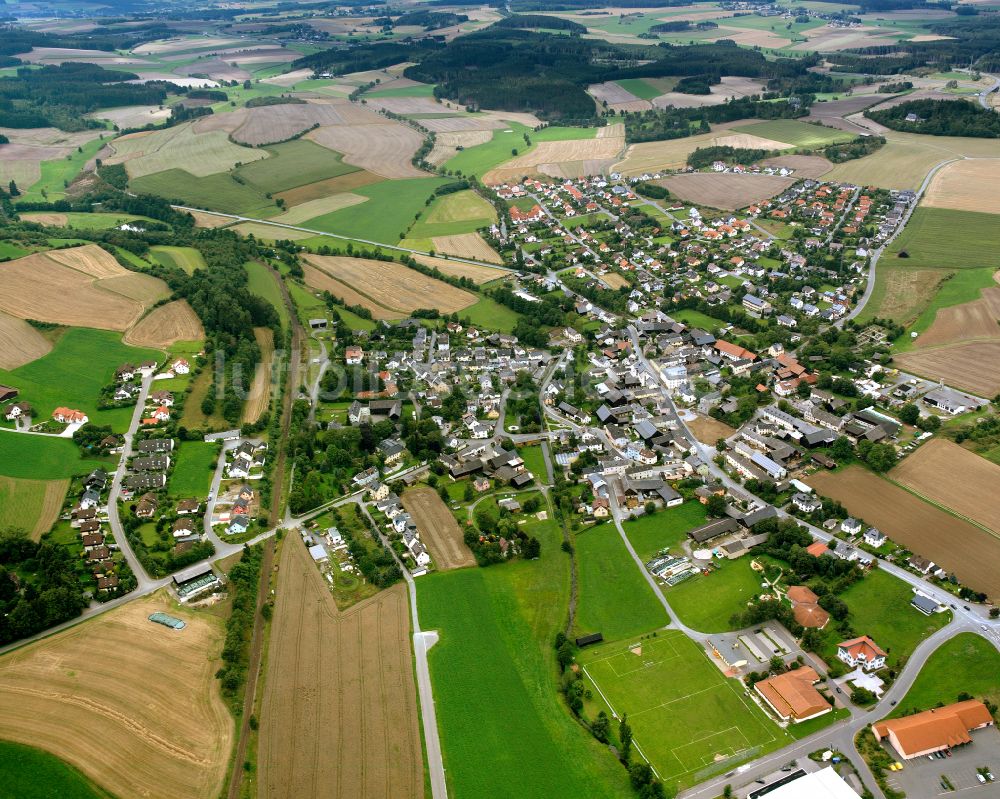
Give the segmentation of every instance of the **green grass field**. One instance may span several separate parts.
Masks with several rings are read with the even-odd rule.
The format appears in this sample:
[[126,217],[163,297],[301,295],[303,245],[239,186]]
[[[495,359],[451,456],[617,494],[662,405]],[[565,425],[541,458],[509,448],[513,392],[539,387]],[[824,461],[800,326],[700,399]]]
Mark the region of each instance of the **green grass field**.
[[366,96],[376,98],[409,97],[433,97],[434,84],[419,84],[409,86],[394,88],[374,89],[366,93]]
[[[973,301],[979,298],[983,289],[996,285],[993,275],[995,270],[991,267],[980,269],[964,269],[954,271],[948,279],[943,282],[937,292],[933,294],[923,311],[910,328],[911,332],[923,333],[933,322],[939,310]],[[900,339],[895,346],[895,351],[905,351],[916,341],[907,336]]]
[[436,236],[447,236],[474,232],[496,221],[496,214],[492,205],[470,189],[445,195],[434,200],[431,205],[411,227],[407,232],[407,239],[423,239],[428,240]]
[[725,323],[694,309],[680,309],[670,313],[671,317],[686,324],[701,328],[707,331],[716,330],[725,325]]
[[[992,214],[936,208],[918,207],[913,213],[908,223],[883,256],[889,263],[904,265],[908,268],[954,268],[987,267],[996,268],[995,255],[997,216]],[[902,250],[910,257],[903,259],[897,257]]]
[[341,235],[353,236],[372,241],[395,245],[405,236],[405,232],[413,222],[417,212],[423,210],[426,201],[437,187],[448,181],[442,178],[414,178],[372,184],[355,189],[353,193],[368,197],[369,201],[317,217],[302,223],[303,227]]
[[0,798],[5,799],[111,799],[110,795],[90,782],[82,773],[58,758],[40,749],[0,740]]
[[664,609],[627,551],[615,526],[611,524],[602,524],[578,534],[575,543],[579,567],[579,593],[575,623],[575,630],[581,634],[602,632],[606,640],[617,640],[668,624],[669,620]]
[[534,445],[519,448],[518,452],[524,461],[527,469],[536,477],[536,481],[542,483],[547,482],[547,472],[545,466],[541,445]]
[[892,716],[899,716],[911,711],[931,709],[939,703],[949,704],[956,701],[960,693],[967,693],[977,698],[1000,704],[1000,654],[994,646],[976,633],[961,633],[943,644],[928,659],[921,669],[915,681],[903,699],[893,711]]
[[74,180],[87,162],[97,154],[106,143],[100,139],[96,139],[82,146],[79,152],[74,152],[65,158],[40,162],[41,178],[26,191],[22,188],[22,193],[17,202],[51,202],[65,198],[65,186]]
[[266,217],[276,214],[279,208],[254,186],[237,183],[229,174],[221,173],[197,177],[178,167],[131,180],[129,185],[135,192],[155,195],[170,200],[179,200],[182,204],[194,207],[254,217]]
[[[572,128],[553,126],[536,131],[518,123],[508,123],[508,128],[493,131],[493,137],[489,142],[465,149],[443,165],[449,170],[480,177],[490,170],[515,157],[512,151],[517,150],[518,155],[525,155],[539,142],[544,141],[571,140],[596,138],[597,128]],[[524,138],[525,134],[533,144],[527,145]]]
[[748,600],[762,592],[760,577],[750,567],[750,559],[745,557],[737,560],[715,560],[718,569],[707,576],[698,575],[664,591],[667,600],[684,624],[704,633],[717,633],[731,630],[730,617],[744,608]]
[[651,100],[665,93],[656,87],[640,78],[634,78],[632,79],[622,79],[615,82],[624,89],[640,99]]
[[821,126],[793,120],[774,120],[736,126],[732,130],[786,143],[795,148],[816,149],[833,143],[849,141],[855,137],[845,132]]
[[207,268],[204,259],[200,252],[195,248],[163,245],[157,245],[150,248],[150,256],[163,266],[174,267],[178,268],[189,274],[200,268]]
[[238,178],[248,181],[264,193],[278,193],[306,184],[358,171],[357,167],[343,163],[339,154],[304,138],[266,147],[270,157],[248,163],[234,171]]
[[148,221],[148,218],[130,214],[110,213],[99,213],[69,212],[65,214],[67,218],[67,227],[84,230],[103,230],[113,228],[125,223]]
[[[892,667],[899,667],[923,639],[945,625],[951,617],[950,613],[934,614],[927,617],[910,605],[913,595],[911,587],[906,583],[881,570],[874,569],[865,578],[847,589],[839,596],[850,608],[850,624],[858,635],[867,635],[888,653],[887,664]],[[834,635],[821,655],[835,658],[838,640]]]
[[47,483],[49,481],[39,481],[9,478],[0,478],[0,529],[13,528],[31,532],[36,524],[43,509]]
[[687,501],[678,507],[659,511],[652,516],[644,517],[624,523],[625,532],[640,558],[647,562],[657,552],[665,548],[676,549],[686,536],[686,532],[706,522],[706,507],[697,501]]
[[741,762],[792,742],[791,736],[776,726],[746,695],[741,682],[727,679],[696,644],[678,631],[666,630],[655,635],[605,644],[584,651],[578,659],[583,666],[585,675],[595,687],[595,703],[605,703],[617,714],[627,713],[636,748],[645,756],[667,787],[686,787],[713,774],[721,774]]
[[514,785],[519,799],[574,799],[578,797],[632,797],[625,772],[610,754],[573,720],[557,689],[553,638],[565,623],[569,591],[569,557],[559,549],[561,535],[554,521],[533,522],[527,532],[538,537],[542,546],[538,561],[518,561],[487,569],[466,569],[429,575],[417,581],[421,626],[439,631],[440,640],[428,653],[449,794],[456,796],[510,796]]
[[28,254],[28,251],[8,241],[0,241],[0,259],[13,259],[21,257]]
[[258,262],[250,262],[245,265],[249,281],[248,286],[250,291],[266,300],[275,308],[284,327],[288,328],[288,311],[279,288],[270,269]]
[[85,328],[71,328],[66,330],[56,343],[52,351],[43,357],[10,371],[0,370],[0,383],[20,388],[20,399],[29,402],[34,408],[39,421],[49,418],[53,408],[65,406],[86,412],[92,424],[110,424],[117,431],[125,431],[133,413],[132,407],[98,411],[97,404],[101,388],[113,382],[115,369],[123,363],[161,359],[162,355],[159,351],[128,346],[122,343],[119,333]]
[[202,499],[207,496],[218,457],[219,447],[215,443],[200,441],[184,441],[175,452],[175,462],[167,487],[170,495],[179,498],[195,498]]
[[87,473],[98,467],[114,469],[113,461],[81,457],[78,448],[71,440],[51,437],[28,435],[11,432],[0,432],[0,475],[16,478],[36,479],[40,480],[65,478]]
[[473,325],[505,333],[512,332],[520,316],[516,312],[488,297],[482,296],[476,303],[460,311],[459,315],[461,319],[469,319]]

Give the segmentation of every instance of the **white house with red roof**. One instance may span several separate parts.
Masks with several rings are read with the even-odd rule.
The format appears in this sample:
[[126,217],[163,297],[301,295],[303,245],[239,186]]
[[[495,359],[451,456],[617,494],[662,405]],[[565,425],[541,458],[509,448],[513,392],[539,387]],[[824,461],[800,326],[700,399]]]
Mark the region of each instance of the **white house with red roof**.
[[838,643],[837,655],[840,660],[852,667],[859,667],[866,671],[874,671],[881,668],[885,665],[887,654],[869,636],[863,636]]

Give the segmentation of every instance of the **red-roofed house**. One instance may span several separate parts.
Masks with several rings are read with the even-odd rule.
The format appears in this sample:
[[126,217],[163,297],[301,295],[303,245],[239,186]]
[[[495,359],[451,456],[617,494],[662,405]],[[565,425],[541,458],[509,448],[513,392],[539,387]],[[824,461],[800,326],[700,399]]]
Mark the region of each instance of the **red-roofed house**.
[[819,557],[825,554],[829,553],[829,549],[825,541],[815,541],[806,548],[807,553],[815,557]]
[[845,663],[853,667],[860,667],[867,671],[874,671],[884,666],[887,654],[868,636],[861,637],[842,642],[838,646],[837,657]]
[[64,407],[58,407],[53,412],[53,419],[59,422],[68,424],[85,423],[89,421],[89,417],[81,411]]
[[719,353],[723,357],[729,360],[756,360],[756,354],[742,347],[723,340],[717,340],[713,346]]

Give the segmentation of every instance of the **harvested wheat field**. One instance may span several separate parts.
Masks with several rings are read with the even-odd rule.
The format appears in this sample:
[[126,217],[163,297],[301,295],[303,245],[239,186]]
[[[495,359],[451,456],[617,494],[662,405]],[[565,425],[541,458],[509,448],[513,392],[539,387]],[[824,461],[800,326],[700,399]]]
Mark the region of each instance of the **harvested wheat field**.
[[611,81],[589,86],[587,91],[600,106],[606,103],[611,110],[618,112],[628,112],[649,110],[653,106],[648,100],[644,100],[636,96],[617,83]]
[[510,273],[505,270],[497,269],[492,267],[453,261],[446,259],[422,255],[413,255],[416,261],[426,266],[432,267],[449,276],[470,278],[475,284],[479,285],[503,278]]
[[435,251],[449,255],[492,263],[500,264],[504,263],[501,257],[477,232],[447,236],[432,237],[432,241]]
[[765,159],[761,164],[778,168],[792,169],[796,178],[819,178],[831,169],[833,165],[830,161],[821,156],[799,155],[786,155]]
[[859,466],[851,466],[835,472],[819,472],[809,477],[809,483],[818,493],[840,501],[851,514],[875,526],[899,544],[933,561],[949,572],[954,572],[962,583],[987,594],[994,600],[1000,598],[1000,539],[967,522],[953,516]]
[[62,250],[52,250],[45,253],[52,260],[98,279],[102,279],[132,274],[118,263],[114,256],[96,245],[90,244]]
[[372,301],[366,296],[358,292],[346,283],[332,277],[328,273],[309,264],[303,264],[304,280],[307,286],[318,291],[328,291],[349,306],[362,306],[368,308],[371,312],[374,320],[385,320],[398,319],[406,315],[400,310],[387,308]]
[[203,339],[205,334],[200,320],[186,300],[177,300],[156,308],[136,324],[124,337],[124,342],[137,346],[156,348],[165,348],[179,341],[195,341]]
[[489,184],[501,183],[515,175],[533,171],[541,165],[557,165],[567,162],[609,160],[618,157],[625,145],[623,134],[622,136],[608,136],[600,138],[563,141],[542,141],[530,152],[512,159],[497,168],[486,173],[483,177],[483,182]]
[[47,226],[62,227],[66,225],[68,221],[68,217],[65,213],[51,212],[34,212],[30,213],[23,213],[19,215],[22,221],[31,222]]
[[736,125],[744,124],[744,121],[733,121],[714,126],[711,132],[678,139],[641,143],[629,145],[624,154],[623,158],[613,165],[613,170],[631,176],[668,169],[681,168],[685,166],[689,154],[699,147],[713,146],[719,137],[728,135],[727,130]]
[[277,199],[283,199],[288,207],[292,208],[303,203],[325,198],[335,194],[350,192],[354,189],[384,181],[383,177],[364,170],[353,172],[303,185],[274,195]]
[[22,319],[0,312],[0,369],[11,370],[44,356],[52,349],[51,343],[36,329]]
[[697,172],[670,176],[656,182],[665,187],[676,197],[686,202],[730,211],[739,209],[779,194],[794,183],[795,179],[773,175],[726,173],[709,173]]
[[1000,340],[953,344],[954,345],[912,351],[894,356],[895,363],[901,368],[920,376],[939,381],[984,397],[994,397],[1000,390]]
[[363,112],[368,116],[358,116],[358,110],[353,111],[356,120],[346,124],[325,126],[306,134],[306,138],[328,148],[343,154],[343,161],[389,179],[413,178],[427,175],[412,165],[411,158],[423,142],[423,137],[415,130],[369,111]]
[[124,164],[130,178],[137,178],[178,167],[195,176],[202,177],[231,170],[238,163],[244,164],[267,157],[266,151],[241,146],[230,141],[225,130],[215,130],[204,133],[197,132],[193,124],[182,124],[160,130],[132,134],[116,139],[110,146],[115,153],[104,161],[108,164]]
[[365,202],[370,198],[349,192],[344,192],[324,197],[307,201],[293,207],[281,214],[272,218],[271,221],[278,223],[294,225],[300,225],[308,220],[352,206]]
[[487,143],[492,139],[492,132],[488,130],[464,130],[466,131],[444,132],[436,134],[434,147],[427,158],[428,162],[438,166],[455,156],[461,150]]
[[428,548],[437,569],[445,570],[475,565],[475,558],[463,539],[463,533],[455,518],[435,490],[428,487],[416,487],[404,492],[401,499],[404,507],[412,516],[422,541]]
[[1000,158],[957,161],[947,165],[934,175],[922,199],[923,206],[1000,214]]
[[1000,535],[1000,506],[997,502],[995,493],[1000,484],[1000,466],[995,464],[947,439],[935,438],[918,448],[890,472],[890,477],[918,494],[950,509],[959,515],[986,527]]
[[760,94],[764,92],[764,85],[751,79],[731,76],[726,76],[721,78],[721,83],[710,87],[710,95],[694,95],[671,91],[666,92],[652,100],[653,107],[660,108],[671,106],[678,108],[695,108],[722,104],[731,98],[740,98],[755,94]]
[[269,328],[255,327],[253,331],[256,340],[261,352],[261,360],[257,365],[253,380],[249,387],[241,424],[255,424],[266,411],[270,403],[270,392],[272,381],[272,366],[274,358],[274,348],[273,331]]
[[[233,741],[233,718],[219,696],[215,675],[225,634],[221,619],[180,608],[163,592],[135,601],[0,658],[0,737],[45,749],[76,767],[94,782],[118,796],[157,798],[218,796],[222,786]],[[185,620],[187,626],[181,632],[148,621],[148,614],[162,610]]]
[[[467,307],[476,301],[475,295],[447,284],[397,263],[339,256],[322,256],[306,254],[305,261],[346,287],[355,287],[364,300],[361,304],[371,309],[374,315],[380,311],[396,312],[397,316],[407,314],[419,308],[435,308],[443,313],[453,313]],[[338,296],[344,296],[338,291]]]
[[[24,319],[31,319],[63,325],[115,330],[125,330],[138,321],[145,309],[171,293],[163,282],[147,275],[130,272],[113,261],[118,273],[111,273],[109,264],[105,258],[95,256],[94,250],[104,253],[92,244],[79,248],[35,254],[0,264],[0,276],[5,289],[0,294],[0,310]],[[105,278],[94,278],[89,270],[110,274]],[[86,251],[79,257],[72,255],[76,250]],[[71,262],[81,269],[70,267]]]
[[275,142],[285,141],[317,124],[322,125],[333,125],[342,124],[343,119],[335,106],[328,104],[284,104],[252,108],[241,125],[233,131],[232,137],[236,142],[253,146],[258,146]]
[[[400,115],[415,115],[448,113],[449,107],[442,103],[437,102],[431,97],[384,97],[376,95],[367,97],[367,104],[373,108],[382,109]],[[392,82],[394,87],[396,82]]]
[[746,149],[777,150],[791,149],[793,145],[784,142],[757,136],[752,134],[740,133],[734,133],[717,138],[714,145]]
[[980,299],[958,305],[939,309],[930,327],[915,340],[915,347],[919,349],[980,339],[1000,339],[1000,287],[990,287],[982,290]]
[[253,235],[255,238],[273,241],[284,240],[296,241],[315,237],[315,233],[276,226],[264,223],[249,222],[236,225],[231,229],[235,232],[245,236]]
[[141,128],[148,124],[158,125],[169,117],[171,113],[171,108],[155,106],[130,106],[128,107],[108,109],[94,112],[88,116],[98,119],[111,121],[118,129]]
[[506,127],[506,123],[501,120],[478,114],[474,116],[427,118],[419,120],[420,125],[439,135],[443,133],[454,133],[476,131],[489,131]]
[[217,228],[232,224],[235,220],[227,217],[201,211],[188,211],[195,221],[195,226],[203,228]]
[[409,608],[405,586],[400,583],[340,613],[328,588],[298,535],[292,534],[283,541],[262,705],[258,751],[258,795],[263,799],[356,797],[360,799],[415,799],[424,795],[423,760],[411,652]]

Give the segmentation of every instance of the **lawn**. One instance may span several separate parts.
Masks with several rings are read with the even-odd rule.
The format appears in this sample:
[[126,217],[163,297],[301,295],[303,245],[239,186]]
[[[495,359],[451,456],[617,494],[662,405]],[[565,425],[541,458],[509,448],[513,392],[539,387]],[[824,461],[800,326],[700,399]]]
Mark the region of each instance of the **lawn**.
[[52,437],[36,436],[10,432],[0,432],[0,475],[17,478],[48,480],[64,478],[87,473],[98,467],[114,469],[114,461],[82,458],[76,445],[71,440]]
[[941,703],[948,704],[957,700],[960,694],[967,693],[976,698],[985,699],[995,704],[1000,703],[1000,652],[990,643],[976,633],[961,633],[943,644],[931,655],[921,669],[914,683],[893,712],[892,716],[899,716],[912,711],[927,710]]
[[58,758],[42,750],[7,741],[0,741],[0,798],[5,799],[89,799],[110,799],[110,795],[90,782],[82,773]]
[[106,141],[96,139],[82,146],[78,152],[74,152],[64,158],[40,162],[41,178],[26,191],[22,191],[21,196],[17,198],[17,202],[52,202],[64,199],[66,185],[74,180],[87,162],[101,150]]
[[687,501],[678,507],[659,511],[651,516],[644,516],[624,524],[626,534],[641,559],[648,562],[659,550],[667,548],[676,549],[685,538],[686,532],[706,522],[706,508],[698,501]]
[[274,202],[253,186],[239,183],[228,173],[213,174],[203,177],[197,177],[179,167],[130,180],[130,187],[135,192],[155,195],[170,200],[174,200],[188,206],[253,217],[264,217],[276,214],[278,209]]
[[518,313],[488,297],[482,296],[477,302],[459,312],[460,318],[467,319],[474,325],[496,331],[506,333],[512,332],[519,319]]
[[417,582],[421,627],[439,631],[440,639],[428,654],[449,793],[454,796],[510,796],[514,785],[519,799],[558,799],[576,797],[632,797],[624,769],[572,719],[558,691],[553,639],[565,623],[569,592],[569,557],[559,549],[561,536],[556,525],[551,521],[533,525],[531,531],[542,543],[538,561],[518,561],[484,569],[468,569],[428,575]]
[[852,134],[826,127],[793,120],[773,120],[736,126],[734,132],[745,133],[786,143],[795,148],[808,149],[817,149],[833,143],[850,141],[854,138]]
[[0,241],[0,259],[12,259],[21,257],[28,254],[28,251],[9,242],[5,241]]
[[235,170],[234,174],[239,178],[247,181],[265,193],[278,193],[306,184],[358,171],[358,168],[344,163],[338,153],[308,140],[300,139],[273,145],[264,148],[272,155],[267,158],[251,162]]
[[708,331],[716,330],[726,324],[723,322],[694,309],[680,309],[670,313],[671,317],[688,325],[704,329]]
[[625,547],[615,526],[611,524],[601,524],[576,536],[576,548],[579,571],[579,594],[574,629],[580,634],[601,632],[606,640],[617,640],[659,627],[670,623],[666,612]]
[[541,445],[534,445],[519,448],[518,453],[525,462],[525,467],[536,477],[536,482],[543,483],[547,482],[547,475]]
[[171,496],[179,498],[204,498],[208,494],[218,458],[219,446],[215,443],[200,441],[184,441],[175,452],[175,462],[168,484],[168,492]]
[[[935,208],[918,207],[913,213],[906,227],[887,250],[884,257],[892,263],[905,264],[909,268],[962,268],[995,266],[995,254],[997,217],[993,214]],[[904,250],[908,256],[905,260],[897,256]]]
[[246,266],[249,280],[248,286],[250,291],[269,302],[276,310],[283,326],[287,329],[288,325],[288,311],[279,287],[273,274],[267,266],[258,262],[248,262]]
[[747,602],[762,591],[760,577],[750,568],[750,559],[745,557],[737,560],[715,560],[718,570],[708,575],[697,575],[673,587],[664,589],[666,599],[685,625],[704,633],[718,633],[733,629],[730,620],[732,615],[744,609]]
[[579,658],[586,678],[598,689],[594,693],[594,707],[608,706],[619,714],[627,712],[635,745],[659,774],[668,790],[686,787],[732,768],[736,764],[791,743],[793,738],[774,724],[746,694],[740,681],[727,679],[699,646],[678,631],[667,630],[645,637],[604,644],[585,651]]
[[151,257],[163,266],[178,268],[191,275],[196,269],[207,268],[203,257],[199,251],[190,247],[186,247],[163,245],[157,245],[150,248]]
[[[888,653],[887,665],[894,668],[900,667],[922,640],[942,627],[950,620],[951,613],[934,614],[926,617],[910,604],[913,594],[911,587],[906,583],[881,570],[875,569],[839,596],[850,608],[849,622],[857,635],[867,635]],[[835,658],[837,640],[831,640],[822,655]]]
[[109,424],[120,433],[127,428],[133,412],[133,407],[104,410],[97,410],[100,389],[114,382],[114,370],[123,363],[162,359],[162,353],[156,350],[133,347],[123,344],[119,333],[86,328],[70,328],[63,333],[50,353],[36,360],[10,371],[0,370],[0,383],[17,387],[20,391],[20,399],[33,405],[39,421],[49,418],[55,407],[66,406],[86,412],[93,424]]
[[353,193],[369,197],[368,201],[308,220],[301,225],[316,230],[394,245],[404,238],[417,213],[424,210],[426,201],[438,186],[442,185],[448,181],[442,178],[414,178],[372,184],[355,189]]

